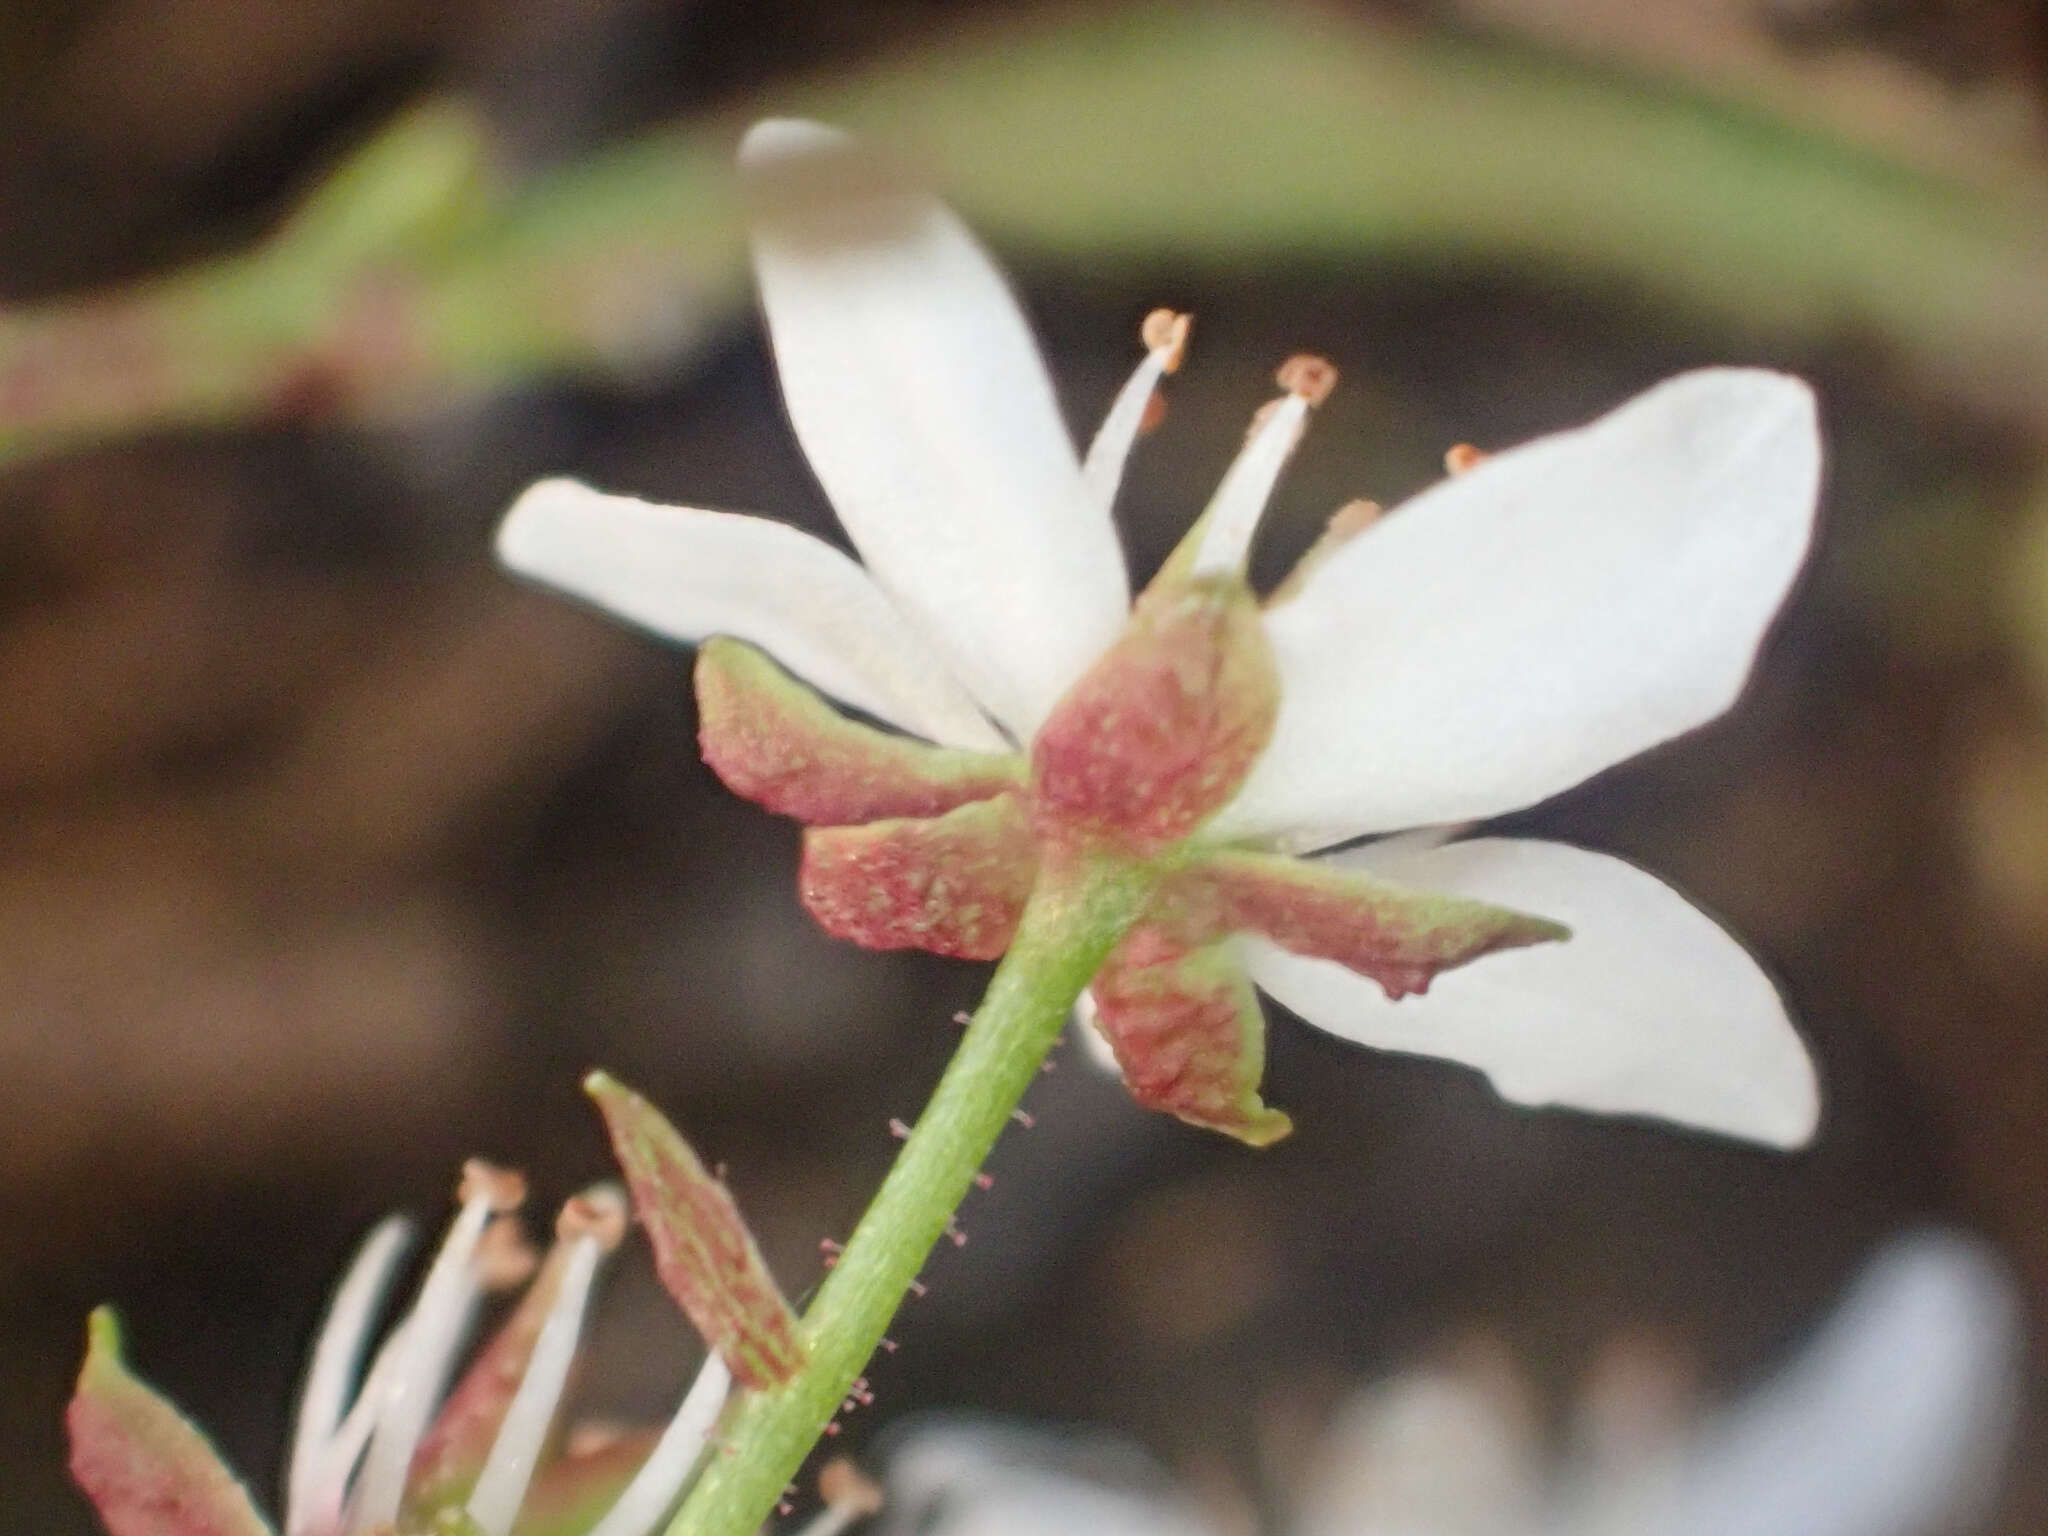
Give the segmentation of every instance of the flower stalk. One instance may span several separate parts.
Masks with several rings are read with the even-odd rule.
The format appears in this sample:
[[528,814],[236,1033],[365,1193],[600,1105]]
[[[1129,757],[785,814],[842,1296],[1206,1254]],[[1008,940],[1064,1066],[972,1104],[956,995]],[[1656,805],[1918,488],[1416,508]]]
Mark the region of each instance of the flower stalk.
[[800,1325],[807,1361],[792,1381],[746,1397],[721,1430],[731,1455],[715,1455],[669,1528],[669,1536],[750,1536],[767,1517],[878,1346],[894,1314],[1050,1050],[1083,988],[1141,913],[1152,886],[1151,872],[1121,860],[1081,857],[1043,870],[1008,951],[932,1097]]

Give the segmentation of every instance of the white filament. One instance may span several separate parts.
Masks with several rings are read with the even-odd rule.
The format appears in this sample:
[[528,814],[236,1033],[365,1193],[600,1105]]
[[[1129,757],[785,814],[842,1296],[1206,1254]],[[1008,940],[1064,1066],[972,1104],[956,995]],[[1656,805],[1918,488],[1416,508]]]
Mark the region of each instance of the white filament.
[[1200,535],[1191,575],[1240,573],[1244,570],[1251,541],[1281,471],[1301,435],[1309,408],[1308,400],[1291,393],[1272,405],[1224,476],[1202,518]]
[[665,1515],[683,1489],[722,1410],[731,1385],[730,1373],[715,1351],[707,1359],[666,1430],[619,1500],[587,1536],[645,1536]]
[[1088,449],[1082,468],[1083,485],[1090,504],[1107,514],[1113,504],[1128,457],[1142,426],[1148,405],[1175,347],[1151,349],[1117,395]]
[[507,1536],[526,1494],[535,1463],[550,1426],[574,1357],[601,1251],[597,1238],[587,1235],[575,1239],[569,1251],[558,1288],[521,1379],[467,1503],[467,1512],[484,1536]]
[[[314,1528],[314,1495],[341,1425],[352,1378],[361,1361],[371,1323],[412,1234],[409,1222],[394,1216],[380,1223],[364,1240],[338,1288],[317,1338],[301,1398],[287,1477],[286,1536],[304,1536]],[[329,1489],[328,1520],[338,1513],[340,1486]]]
[[304,1523],[299,1532],[289,1532],[287,1536],[328,1536],[340,1530],[349,1484],[376,1423],[376,1410],[388,1387],[403,1349],[405,1322],[401,1320],[380,1347],[356,1397],[336,1432],[331,1436],[310,1469],[304,1501]]
[[479,1289],[474,1253],[493,1212],[491,1194],[485,1190],[464,1203],[428,1273],[393,1353],[390,1375],[372,1409],[375,1424],[349,1527],[360,1532],[396,1521],[411,1462],[462,1337]]

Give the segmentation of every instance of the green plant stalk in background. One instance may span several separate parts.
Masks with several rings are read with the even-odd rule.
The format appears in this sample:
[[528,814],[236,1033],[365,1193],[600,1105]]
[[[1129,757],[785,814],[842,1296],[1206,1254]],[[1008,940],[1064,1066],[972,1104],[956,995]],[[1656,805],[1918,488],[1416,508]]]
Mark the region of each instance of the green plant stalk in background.
[[[845,124],[918,159],[955,205],[1001,242],[1054,259],[1237,265],[1295,259],[1514,264],[1681,308],[1791,349],[1843,336],[1878,342],[1929,387],[2048,433],[2048,199],[1965,188],[1758,113],[1520,48],[1382,28],[1273,8],[1147,6],[1033,31],[989,30],[750,103],[745,114],[800,111]],[[403,416],[552,374],[626,378],[672,362],[745,305],[743,235],[728,159],[742,115],[701,120],[594,155],[491,200],[482,189],[483,131],[459,109],[436,105],[402,118],[262,247],[123,291],[0,316],[0,462],[139,430],[306,415]]]
[[1076,860],[1071,867],[1044,875],[1025,910],[1017,934],[947,1069],[889,1173],[801,1321],[807,1361],[796,1378],[772,1390],[747,1394],[719,1432],[730,1454],[714,1454],[670,1526],[668,1536],[751,1536],[771,1512],[879,1345],[895,1312],[971,1187],[972,1180],[1042,1065],[1081,992],[1144,906],[1153,878],[1145,868],[1121,861]]

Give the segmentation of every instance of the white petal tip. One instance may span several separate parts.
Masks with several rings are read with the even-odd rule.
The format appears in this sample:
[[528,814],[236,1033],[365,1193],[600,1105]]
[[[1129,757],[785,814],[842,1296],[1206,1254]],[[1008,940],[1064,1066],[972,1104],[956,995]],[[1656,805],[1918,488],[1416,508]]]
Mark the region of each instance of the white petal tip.
[[737,150],[737,163],[743,171],[754,171],[772,167],[802,157],[843,150],[853,141],[843,130],[810,120],[793,118],[770,118],[754,124],[743,137]]
[[499,561],[514,572],[545,578],[550,575],[551,556],[559,547],[563,536],[572,533],[577,514],[592,503],[603,499],[602,494],[566,476],[537,481],[518,497],[501,520],[493,545]]

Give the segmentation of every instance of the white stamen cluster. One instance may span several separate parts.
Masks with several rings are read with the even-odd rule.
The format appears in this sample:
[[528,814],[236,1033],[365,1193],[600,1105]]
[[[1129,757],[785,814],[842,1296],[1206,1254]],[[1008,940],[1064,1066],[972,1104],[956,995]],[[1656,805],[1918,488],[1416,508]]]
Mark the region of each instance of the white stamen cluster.
[[[474,1161],[465,1170],[458,1211],[409,1311],[381,1345],[351,1402],[348,1393],[380,1307],[411,1234],[408,1222],[392,1217],[369,1234],[339,1286],[313,1351],[288,1467],[285,1536],[355,1536],[396,1522],[415,1455],[442,1399],[483,1294],[523,1279],[533,1265],[521,1242],[504,1242],[505,1218],[525,1197],[518,1177]],[[464,1512],[484,1536],[507,1536],[516,1520],[567,1383],[599,1267],[624,1235],[628,1212],[619,1191],[602,1185],[568,1202],[557,1225],[554,1290],[526,1365],[466,1503]],[[645,1536],[670,1509],[697,1462],[730,1388],[730,1376],[715,1354],[706,1362],[656,1448],[591,1536]]]

